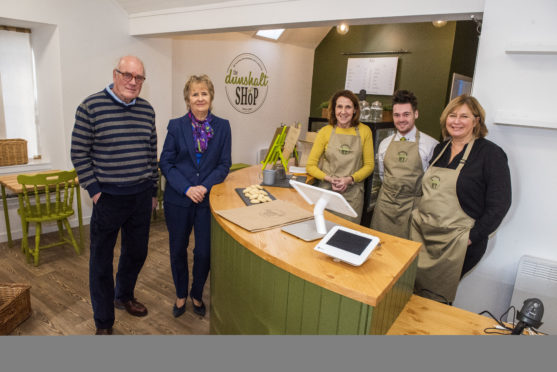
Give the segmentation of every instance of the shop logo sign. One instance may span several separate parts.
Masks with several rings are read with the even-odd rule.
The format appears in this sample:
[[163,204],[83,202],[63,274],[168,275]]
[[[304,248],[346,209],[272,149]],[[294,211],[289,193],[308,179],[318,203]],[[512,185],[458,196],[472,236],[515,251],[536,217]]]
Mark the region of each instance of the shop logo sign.
[[266,68],[261,60],[253,54],[247,53],[243,53],[234,58],[227,70],[225,78],[225,88],[228,100],[233,107],[238,111],[245,114],[249,114],[258,110],[264,103],[268,90],[269,79]]

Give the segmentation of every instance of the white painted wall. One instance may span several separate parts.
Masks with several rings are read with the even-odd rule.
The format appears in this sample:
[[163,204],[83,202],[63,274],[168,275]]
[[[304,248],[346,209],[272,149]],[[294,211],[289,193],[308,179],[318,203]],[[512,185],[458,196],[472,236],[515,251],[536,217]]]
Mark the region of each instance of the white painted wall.
[[[502,146],[508,155],[513,187],[513,203],[506,218],[489,245],[487,254],[470,276],[464,279],[459,288],[455,305],[474,311],[490,310],[495,314],[502,314],[509,305],[519,259],[525,254],[557,261],[557,241],[554,236],[556,225],[554,220],[557,203],[557,167],[555,163],[557,156],[557,129],[505,126],[494,124],[496,114],[499,110],[514,111],[552,122],[556,126],[555,106],[557,79],[557,54],[506,54],[507,48],[547,46],[557,53],[557,2],[553,0],[530,0],[527,5],[503,0],[486,0],[482,33],[478,53],[473,89],[473,93],[486,108],[486,120],[489,131],[488,138]],[[544,317],[557,317],[557,309],[547,310]]]
[[[140,96],[151,102],[157,114],[156,120],[160,141],[164,139],[166,125],[171,115],[171,43],[170,39],[156,38],[147,39],[129,36],[126,13],[112,0],[57,0],[41,1],[25,0],[15,1],[1,0],[0,24],[17,25],[31,28],[33,47],[36,54],[40,143],[44,160],[49,162],[53,168],[72,169],[70,157],[71,132],[73,128],[75,111],[80,102],[87,96],[101,90],[112,81],[112,71],[119,57],[126,54],[134,54],[142,58],[146,66],[147,78]],[[19,219],[13,209],[16,205],[10,204],[12,232],[15,238],[22,237]],[[85,191],[83,197],[84,219],[87,224],[91,209],[91,202]],[[7,240],[3,217],[0,222],[0,241]]]
[[[300,122],[305,131],[310,110],[311,88],[314,50],[291,45],[256,39],[242,33],[227,33],[184,37],[173,41],[173,69],[172,106],[173,118],[185,115],[186,108],[182,93],[187,78],[193,74],[207,73],[215,85],[215,98],[213,104],[213,112],[218,116],[229,119],[232,129],[232,163],[241,163],[255,164],[257,151],[261,148],[268,148],[277,127],[282,123],[289,125]],[[269,78],[268,92],[265,102],[258,110],[250,114],[244,114],[237,111],[232,107],[226,96],[224,80],[230,64],[235,57],[243,53],[252,53],[259,57],[266,67]]]

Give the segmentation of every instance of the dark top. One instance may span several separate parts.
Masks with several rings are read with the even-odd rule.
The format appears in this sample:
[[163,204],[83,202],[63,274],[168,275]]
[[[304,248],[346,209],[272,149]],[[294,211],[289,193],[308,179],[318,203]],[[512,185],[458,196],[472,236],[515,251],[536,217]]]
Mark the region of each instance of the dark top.
[[169,185],[165,189],[164,198],[165,202],[184,207],[190,207],[194,202],[184,194],[190,186],[203,185],[207,189],[207,193],[203,201],[196,206],[209,207],[209,193],[214,185],[223,182],[228,174],[231,163],[231,128],[228,120],[213,116],[210,124],[214,130],[214,136],[209,141],[207,150],[203,154],[199,162],[196,155],[191,119],[186,115],[179,118],[170,120],[167,133],[160,159],[159,166]]
[[[510,172],[506,154],[498,145],[486,139],[476,139],[467,161],[460,173],[456,184],[457,195],[460,205],[464,212],[475,220],[475,224],[470,233],[469,238],[472,242],[467,251],[462,276],[478,262],[485,252],[489,235],[497,229],[510,207],[512,198]],[[468,145],[449,163],[451,151],[450,143],[447,149],[434,166],[456,169]],[[448,142],[444,141],[435,147],[432,162]]]

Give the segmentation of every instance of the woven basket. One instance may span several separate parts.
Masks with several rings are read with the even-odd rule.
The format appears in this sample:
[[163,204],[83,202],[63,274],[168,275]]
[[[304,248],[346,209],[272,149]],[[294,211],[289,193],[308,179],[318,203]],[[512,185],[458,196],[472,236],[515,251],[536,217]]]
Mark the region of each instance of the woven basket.
[[30,285],[18,283],[0,283],[0,335],[6,335],[12,332],[14,329],[31,315],[30,292]]
[[0,139],[0,166],[4,166],[24,164],[28,164],[27,145],[27,141],[24,139]]

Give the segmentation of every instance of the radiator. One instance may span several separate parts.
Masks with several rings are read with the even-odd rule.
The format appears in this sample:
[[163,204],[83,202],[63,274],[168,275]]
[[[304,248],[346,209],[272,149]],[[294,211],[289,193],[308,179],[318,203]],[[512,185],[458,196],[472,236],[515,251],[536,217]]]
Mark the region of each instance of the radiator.
[[[517,311],[521,310],[524,301],[528,298],[538,298],[543,302],[544,308],[543,323],[538,330],[553,335],[557,335],[557,262],[526,255],[520,258],[514,289],[511,300],[511,304],[515,307]],[[507,322],[512,322],[513,318],[513,313],[508,313]]]

